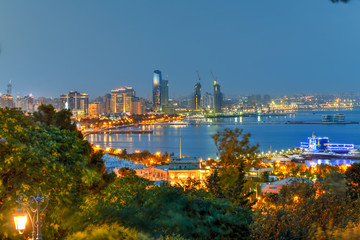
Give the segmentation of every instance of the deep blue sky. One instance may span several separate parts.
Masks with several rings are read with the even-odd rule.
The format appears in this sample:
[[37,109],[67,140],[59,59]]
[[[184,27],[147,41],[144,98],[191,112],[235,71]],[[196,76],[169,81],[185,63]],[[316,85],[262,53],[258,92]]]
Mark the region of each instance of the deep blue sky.
[[196,70],[199,70],[202,80],[203,91],[212,91],[212,82],[211,71],[216,75],[224,93],[228,95],[235,94],[269,93],[273,95],[297,93],[332,93],[360,90],[360,1],[354,0],[348,4],[334,4],[327,0],[229,0],[225,1],[195,0],[181,0],[176,1],[164,0],[93,1],[89,0],[45,1],[13,1],[0,1],[0,92],[5,92],[7,82],[11,79],[13,83],[13,95],[33,93],[35,97],[44,96],[56,97],[73,89],[82,92],[87,92],[91,98],[101,95],[121,86],[133,86],[138,96],[149,97],[151,93],[152,75],[153,70],[158,69],[168,76],[170,97],[189,94],[197,80]]

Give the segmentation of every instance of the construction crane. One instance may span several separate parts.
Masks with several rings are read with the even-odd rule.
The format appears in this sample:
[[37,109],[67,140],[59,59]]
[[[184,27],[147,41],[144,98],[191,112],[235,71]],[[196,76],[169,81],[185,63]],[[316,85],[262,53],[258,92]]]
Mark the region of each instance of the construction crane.
[[197,71],[196,70],[197,74],[199,82],[200,82],[200,76],[198,70]]
[[214,79],[214,85],[218,84],[217,83],[217,80],[213,73],[211,71],[211,74]]

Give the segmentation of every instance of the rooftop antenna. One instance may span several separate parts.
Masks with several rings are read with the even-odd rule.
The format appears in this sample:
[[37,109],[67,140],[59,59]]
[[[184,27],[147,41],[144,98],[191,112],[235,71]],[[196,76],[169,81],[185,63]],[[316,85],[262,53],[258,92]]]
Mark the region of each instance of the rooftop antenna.
[[8,85],[7,86],[7,94],[10,95],[11,95],[12,89],[12,81],[10,80]]
[[197,71],[196,70],[197,74],[199,82],[200,82],[200,76],[198,70]]

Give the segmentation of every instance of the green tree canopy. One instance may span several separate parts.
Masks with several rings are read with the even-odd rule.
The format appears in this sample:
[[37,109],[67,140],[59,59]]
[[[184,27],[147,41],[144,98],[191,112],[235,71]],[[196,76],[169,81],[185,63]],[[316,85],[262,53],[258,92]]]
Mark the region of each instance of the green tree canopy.
[[250,133],[243,134],[243,129],[236,128],[234,130],[227,128],[221,132],[217,132],[211,137],[213,138],[218,151],[218,155],[220,159],[220,164],[224,167],[250,167],[255,159],[256,154],[258,150],[258,144],[254,145],[251,145],[249,139],[251,135]]
[[[0,136],[8,141],[0,146],[0,239],[11,239],[18,235],[9,218],[18,206],[15,201],[20,192],[24,193],[29,196],[34,195],[38,189],[49,196],[50,201],[44,217],[44,239],[58,239],[66,235],[72,227],[69,223],[70,219],[74,218],[85,196],[89,194],[98,192],[109,183],[113,181],[114,176],[104,173],[104,164],[100,154],[94,154],[89,143],[78,136],[78,132],[59,128],[53,125],[40,125],[30,116],[25,116],[19,109],[0,109]],[[45,124],[49,118],[44,116]],[[25,236],[30,232],[26,231]]]
[[103,193],[105,197],[93,197],[86,202],[90,205],[84,206],[85,209],[82,222],[94,224],[108,224],[117,223],[123,226],[132,228],[156,238],[175,234],[185,238],[194,239],[247,239],[249,236],[249,225],[251,221],[251,215],[250,211],[234,205],[224,200],[219,200],[208,198],[201,190],[197,190],[193,188],[185,190],[181,187],[161,186],[152,186],[149,181],[141,178],[135,175],[130,176],[117,179],[115,183],[107,188]]

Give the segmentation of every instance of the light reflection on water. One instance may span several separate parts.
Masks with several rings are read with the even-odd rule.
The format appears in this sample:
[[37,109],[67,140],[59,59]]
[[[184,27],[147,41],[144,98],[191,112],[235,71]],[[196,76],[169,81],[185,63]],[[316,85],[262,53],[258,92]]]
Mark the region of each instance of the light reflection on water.
[[[141,150],[148,150],[154,153],[158,151],[172,153],[179,156],[180,140],[180,128],[181,130],[181,136],[182,154],[189,155],[205,158],[210,157],[216,158],[216,148],[212,136],[218,131],[228,128],[235,129],[236,127],[243,128],[245,133],[249,132],[253,135],[250,138],[251,144],[260,143],[260,151],[288,149],[289,148],[298,147],[301,141],[306,141],[314,132],[316,136],[328,136],[331,142],[348,143],[360,144],[360,125],[356,124],[340,125],[317,125],[307,124],[303,125],[279,124],[288,121],[321,121],[321,114],[334,114],[337,112],[325,112],[304,112],[300,114],[294,114],[286,116],[260,116],[260,124],[257,125],[258,116],[250,117],[226,118],[222,119],[206,119],[207,122],[213,122],[230,123],[234,122],[241,123],[246,123],[253,122],[257,124],[232,125],[202,125],[180,126],[142,126],[138,129],[149,129],[154,130],[154,134],[147,134],[147,136],[142,136],[138,134],[111,134],[111,142],[108,134],[97,134],[88,136],[87,139],[95,145],[99,145],[103,148],[109,147],[125,149],[129,152],[133,152],[138,149]],[[346,121],[360,121],[360,111],[343,111],[346,117]],[[261,124],[264,122],[280,123],[278,124]],[[340,159],[340,161],[354,161],[352,160],[346,160]]]
[[351,165],[354,163],[359,163],[360,161],[360,160],[356,160],[340,159],[330,159],[332,160],[326,159],[320,159],[316,160],[306,160],[305,163],[308,167],[313,167],[317,165],[324,164],[333,165],[331,166],[346,165]]

